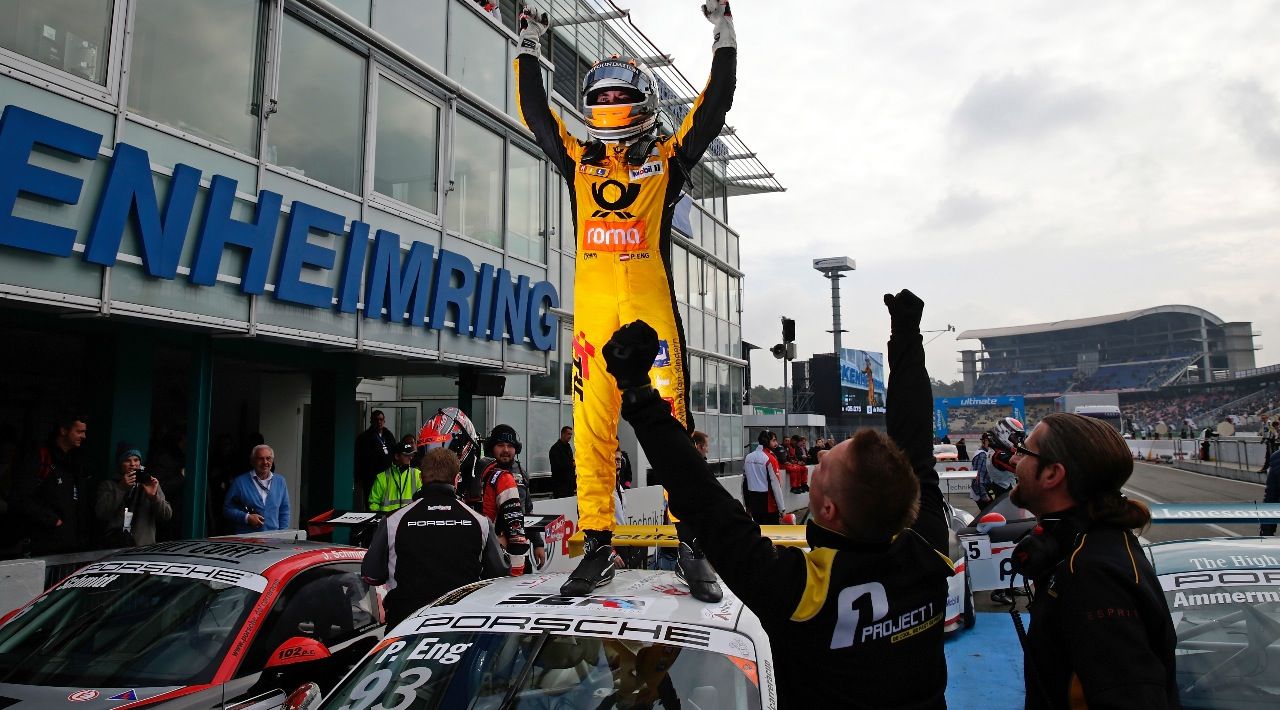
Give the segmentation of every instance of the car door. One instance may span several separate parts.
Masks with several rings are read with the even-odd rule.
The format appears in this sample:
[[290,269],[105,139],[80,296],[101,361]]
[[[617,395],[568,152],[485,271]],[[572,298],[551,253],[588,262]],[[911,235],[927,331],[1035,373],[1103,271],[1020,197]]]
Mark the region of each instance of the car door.
[[[326,691],[370,650],[381,637],[382,617],[375,590],[361,580],[357,563],[339,563],[319,566],[300,572],[291,579],[273,604],[234,677],[227,685],[224,704],[225,708],[256,707],[256,702],[268,700],[278,692],[287,693],[308,682],[315,682]],[[281,664],[276,656],[283,644],[299,637],[322,643],[329,655],[311,660]]]

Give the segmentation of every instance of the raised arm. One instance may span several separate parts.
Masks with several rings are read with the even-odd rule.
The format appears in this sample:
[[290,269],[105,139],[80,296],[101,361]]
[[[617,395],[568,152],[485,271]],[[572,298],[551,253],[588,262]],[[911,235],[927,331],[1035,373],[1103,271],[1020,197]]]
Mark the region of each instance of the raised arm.
[[699,544],[727,586],[757,614],[763,617],[786,618],[796,609],[806,582],[805,557],[798,549],[777,548],[766,538],[741,505],[717,482],[681,424],[672,416],[670,407],[649,384],[648,371],[658,351],[657,333],[645,323],[639,321],[623,326],[603,348],[607,368],[622,390],[622,416],[631,424],[651,466],[660,474],[673,514],[694,528]]
[[549,30],[549,19],[546,13],[540,13],[534,8],[524,7],[519,16],[520,45],[514,64],[516,87],[516,101],[521,120],[533,133],[538,144],[548,159],[567,180],[572,180],[575,173],[570,149],[577,146],[577,141],[568,132],[558,117],[551,111],[539,64],[540,48],[540,37]]
[[725,118],[732,105],[736,82],[736,61],[737,57],[736,36],[728,0],[705,0],[702,9],[704,15],[715,26],[712,65],[708,82],[673,136],[680,155],[686,166],[691,167],[698,162],[725,125]]
[[947,550],[947,526],[942,495],[932,453],[932,390],[926,367],[920,325],[924,303],[908,289],[895,295],[886,294],[884,300],[891,316],[891,335],[888,345],[888,355],[890,374],[886,392],[886,423],[888,435],[905,453],[920,483],[920,511],[912,528],[944,555]]

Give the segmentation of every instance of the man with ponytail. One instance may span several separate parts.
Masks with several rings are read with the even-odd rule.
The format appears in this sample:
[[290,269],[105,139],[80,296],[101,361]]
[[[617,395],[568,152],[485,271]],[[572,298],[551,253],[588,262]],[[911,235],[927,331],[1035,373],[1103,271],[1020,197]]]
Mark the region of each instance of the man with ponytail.
[[1014,549],[1014,570],[1035,582],[1035,595],[1030,605],[1031,625],[1024,641],[1026,708],[1062,708],[1082,706],[1093,708],[1179,708],[1174,657],[1176,637],[1160,582],[1133,532],[1150,524],[1151,514],[1143,503],[1127,499],[1121,491],[1133,471],[1132,455],[1123,439],[1105,423],[1080,415],[1060,413],[1046,416],[1017,450],[1013,459],[1017,481],[1010,500],[1036,514],[1040,525]]

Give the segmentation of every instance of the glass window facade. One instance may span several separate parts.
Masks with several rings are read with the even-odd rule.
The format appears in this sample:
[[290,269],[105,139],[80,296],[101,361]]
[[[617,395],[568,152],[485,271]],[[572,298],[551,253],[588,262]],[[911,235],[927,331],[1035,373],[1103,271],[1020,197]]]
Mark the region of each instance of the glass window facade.
[[360,194],[363,147],[364,94],[367,81],[365,59],[296,18],[286,14],[282,31],[277,112],[268,121],[267,161],[351,193]]
[[385,77],[380,77],[378,83],[374,173],[374,191],[433,214],[438,212],[438,166],[440,123],[440,108]]
[[0,4],[0,46],[76,77],[101,85],[106,85],[113,0],[7,0]]
[[453,190],[446,198],[446,218],[448,228],[472,238],[500,247],[502,243],[501,216],[501,201],[504,172],[502,168],[503,141],[499,136],[467,118],[459,116],[454,128]]
[[128,108],[146,117],[248,155],[257,155],[261,91],[260,68],[263,5],[257,0],[230,0],[213,4],[200,0],[137,0],[128,91]]
[[445,63],[447,16],[449,0],[378,0],[374,11],[373,28],[430,66],[443,71]]
[[546,262],[543,209],[545,190],[545,169],[542,161],[521,149],[513,147],[509,150],[508,178],[507,251],[511,254],[539,262]]
[[448,43],[448,75],[496,107],[504,107],[507,77],[512,73],[511,65],[506,59],[507,40],[499,32],[492,21],[467,8],[455,5],[450,11],[450,35]]

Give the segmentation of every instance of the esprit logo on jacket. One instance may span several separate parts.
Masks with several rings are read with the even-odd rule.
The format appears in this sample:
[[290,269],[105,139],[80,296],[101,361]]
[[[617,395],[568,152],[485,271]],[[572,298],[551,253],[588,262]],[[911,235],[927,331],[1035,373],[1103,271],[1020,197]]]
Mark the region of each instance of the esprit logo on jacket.
[[644,220],[609,221],[590,219],[585,222],[583,234],[583,250],[587,252],[607,252],[611,253],[644,251],[648,249]]

